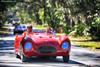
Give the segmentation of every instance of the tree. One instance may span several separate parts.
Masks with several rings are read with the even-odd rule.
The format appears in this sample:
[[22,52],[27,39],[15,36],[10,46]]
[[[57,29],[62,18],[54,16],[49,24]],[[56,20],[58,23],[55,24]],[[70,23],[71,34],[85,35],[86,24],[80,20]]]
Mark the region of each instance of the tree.
[[73,27],[80,23],[83,23],[88,25],[89,28],[91,25],[91,23],[95,17],[95,15],[100,16],[100,1],[98,0],[17,0],[21,2],[15,2],[13,3],[9,2],[11,3],[6,3],[4,2],[5,7],[6,11],[8,9],[14,9],[11,11],[15,12],[16,16],[21,19],[21,23],[33,22],[31,21],[35,22],[34,23],[42,25],[43,24],[47,24],[49,25],[56,30],[58,29],[58,27],[62,26],[62,30],[63,30],[69,33],[72,31],[73,31]]

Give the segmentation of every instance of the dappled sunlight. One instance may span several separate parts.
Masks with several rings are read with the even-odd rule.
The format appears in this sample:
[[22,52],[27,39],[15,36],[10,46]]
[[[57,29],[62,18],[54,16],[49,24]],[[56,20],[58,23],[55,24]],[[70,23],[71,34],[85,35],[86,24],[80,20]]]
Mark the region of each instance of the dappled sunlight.
[[[94,40],[91,40],[91,38],[90,37],[86,37],[86,36],[80,36],[80,37],[72,37],[72,36],[70,36],[70,40],[71,40],[72,45],[76,45],[76,46],[85,47],[85,48],[90,48],[92,50],[100,49],[100,40],[96,40],[95,42]],[[98,51],[98,50],[97,50]],[[100,50],[99,51],[100,51]]]
[[[36,58],[32,60],[34,61],[22,63],[19,59],[14,58],[10,59],[11,58],[12,57],[8,57],[6,58],[10,58],[8,59],[5,59],[1,60],[0,58],[0,65],[9,66],[17,66],[21,67],[19,66],[24,67],[33,67],[31,66],[39,67],[43,67],[41,66],[48,67],[65,67],[69,66],[67,67],[74,66],[79,66],[77,67],[83,66],[87,66],[83,64],[75,61],[70,60],[69,63],[63,63],[60,59],[60,62],[57,58],[57,60],[53,60],[41,59],[43,60]],[[12,61],[12,59],[13,59],[13,60]],[[15,62],[15,60],[16,60],[16,61]]]
[[[96,52],[98,53],[88,50],[90,49],[83,48],[72,46],[71,53],[71,58],[76,60],[77,61],[84,63],[82,64],[91,65],[100,65],[99,62],[100,64],[100,52]],[[78,51],[78,52],[77,53],[77,51]],[[73,56],[74,56],[74,57],[73,58]],[[84,62],[85,61],[87,62]],[[96,63],[95,64],[95,62],[96,62]]]
[[28,66],[29,67],[33,66],[38,67],[44,66],[45,67],[50,67],[48,66],[55,67],[62,67],[66,66],[64,67],[69,66],[67,67],[72,66],[85,66],[85,65],[79,62],[72,60],[69,61],[69,63],[63,63],[62,58],[63,57],[57,57],[57,59],[56,60],[52,59],[36,58],[32,58],[27,62],[24,63],[20,61],[22,60],[15,58],[14,51],[12,54],[9,52],[7,53],[4,52],[0,53],[1,54],[0,57],[0,65],[5,66],[10,66],[8,67],[13,66],[17,66],[21,67],[19,66],[26,67]]

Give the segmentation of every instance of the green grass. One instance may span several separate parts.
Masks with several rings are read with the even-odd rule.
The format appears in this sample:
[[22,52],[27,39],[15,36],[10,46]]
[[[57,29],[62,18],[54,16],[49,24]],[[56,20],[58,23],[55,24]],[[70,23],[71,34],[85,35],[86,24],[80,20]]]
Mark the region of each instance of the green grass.
[[2,27],[4,28],[0,28],[0,35],[5,34],[9,34],[10,33],[6,27]]
[[11,32],[5,31],[0,31],[0,34],[9,34]]
[[93,49],[100,49],[100,41],[94,41],[90,39],[92,38],[83,36],[81,37],[70,37],[71,41],[73,44],[81,47],[85,47]]

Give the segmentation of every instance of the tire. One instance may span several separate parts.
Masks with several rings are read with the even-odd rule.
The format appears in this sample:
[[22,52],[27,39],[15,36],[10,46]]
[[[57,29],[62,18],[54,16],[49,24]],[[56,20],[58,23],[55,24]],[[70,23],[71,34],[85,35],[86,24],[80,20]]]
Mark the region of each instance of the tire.
[[55,59],[57,58],[57,56],[53,56],[50,58]]
[[24,55],[22,47],[20,45],[20,58],[22,62],[27,62],[27,60],[28,58]]
[[63,56],[63,62],[67,62],[68,64],[69,59],[69,55],[67,56]]
[[22,53],[21,56],[21,61],[23,62],[27,62],[27,57],[25,57]]

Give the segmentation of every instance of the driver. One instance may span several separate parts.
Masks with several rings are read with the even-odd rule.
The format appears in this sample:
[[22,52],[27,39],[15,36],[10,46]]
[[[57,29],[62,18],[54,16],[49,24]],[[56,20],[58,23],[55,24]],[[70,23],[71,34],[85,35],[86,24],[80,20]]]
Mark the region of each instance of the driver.
[[50,34],[54,34],[52,35],[56,36],[56,34],[55,30],[54,30],[49,26],[47,29],[47,33]]
[[53,30],[51,27],[48,27],[47,29],[47,33],[52,34]]
[[22,34],[25,38],[26,35],[34,33],[32,31],[32,25],[28,25],[26,31]]

